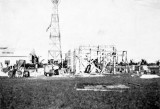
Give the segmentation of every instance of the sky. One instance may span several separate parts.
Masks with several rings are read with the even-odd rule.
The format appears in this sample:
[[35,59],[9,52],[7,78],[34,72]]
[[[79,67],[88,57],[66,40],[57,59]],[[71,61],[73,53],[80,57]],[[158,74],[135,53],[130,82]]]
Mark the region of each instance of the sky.
[[[62,49],[63,53],[67,52],[70,49],[76,48],[80,45],[115,45],[119,51],[124,50],[128,51],[128,59],[132,59],[138,61],[141,59],[145,59],[150,62],[154,62],[160,59],[160,1],[158,0],[60,0],[59,7],[59,19],[62,44]],[[23,50],[28,49],[35,49],[36,53],[42,57],[46,58],[48,54],[49,34],[46,30],[50,23],[51,16],[52,10],[52,2],[49,0],[0,0],[0,46],[7,46]]]

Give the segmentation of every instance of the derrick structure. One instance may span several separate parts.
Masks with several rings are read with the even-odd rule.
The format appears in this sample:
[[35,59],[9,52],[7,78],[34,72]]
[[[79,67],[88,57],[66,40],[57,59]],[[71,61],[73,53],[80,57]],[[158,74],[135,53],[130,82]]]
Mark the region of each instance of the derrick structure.
[[51,0],[53,5],[53,8],[51,16],[51,21],[49,27],[47,28],[47,32],[49,28],[50,29],[49,44],[48,56],[48,60],[59,61],[57,62],[62,62],[62,57],[61,42],[61,37],[60,32],[59,21],[58,8],[59,0]]

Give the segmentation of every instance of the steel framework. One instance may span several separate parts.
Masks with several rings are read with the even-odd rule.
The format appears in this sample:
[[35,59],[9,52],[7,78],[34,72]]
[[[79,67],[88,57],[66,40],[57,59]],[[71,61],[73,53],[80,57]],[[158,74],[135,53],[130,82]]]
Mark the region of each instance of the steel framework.
[[59,25],[59,21],[58,8],[59,0],[51,0],[53,4],[53,10],[51,16],[51,21],[49,27],[47,28],[47,32],[49,28],[50,29],[50,33],[49,40],[50,41],[49,44],[48,56],[48,60],[54,59],[53,60],[55,61],[62,62],[62,57],[61,42],[61,38]]
[[79,46],[79,48],[75,49],[73,50],[75,51],[69,51],[67,57],[68,63],[70,68],[77,73],[83,73],[85,69],[90,62],[91,64],[93,60],[97,60],[98,65],[97,68],[100,69],[100,73],[105,73],[107,69],[111,70],[109,72],[113,73],[113,74],[117,72],[118,66],[119,61],[125,65],[124,68],[127,69],[127,68],[126,64],[128,63],[127,60],[127,51],[117,51],[116,46],[114,45],[104,45],[92,46],[88,45],[90,46]]

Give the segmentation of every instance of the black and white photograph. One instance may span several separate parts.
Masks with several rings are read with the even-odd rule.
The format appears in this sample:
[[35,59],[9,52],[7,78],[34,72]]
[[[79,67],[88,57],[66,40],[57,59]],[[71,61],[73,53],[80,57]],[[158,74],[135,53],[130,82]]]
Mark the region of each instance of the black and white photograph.
[[0,0],[0,109],[160,109],[160,0]]

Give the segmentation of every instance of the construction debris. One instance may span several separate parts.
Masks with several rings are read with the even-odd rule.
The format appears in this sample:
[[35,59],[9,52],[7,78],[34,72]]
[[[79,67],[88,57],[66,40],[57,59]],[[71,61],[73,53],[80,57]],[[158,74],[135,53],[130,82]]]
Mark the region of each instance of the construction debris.
[[143,74],[143,75],[139,77],[142,79],[151,79],[156,78],[160,78],[160,76],[159,76],[155,74]]
[[76,90],[79,91],[111,91],[122,92],[126,90],[127,89],[129,89],[129,87],[125,85],[121,84],[117,84],[107,85],[102,84],[101,86],[101,84],[95,85],[97,84],[92,85],[94,84],[86,84],[80,87],[76,87]]
[[0,76],[3,77],[8,77],[8,73],[3,73],[5,72],[0,71]]

